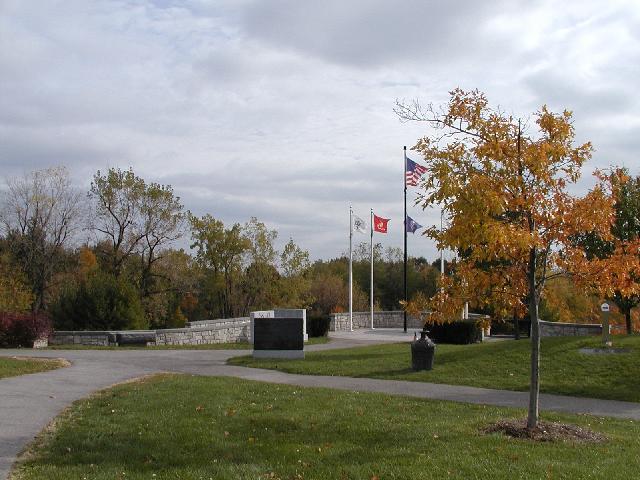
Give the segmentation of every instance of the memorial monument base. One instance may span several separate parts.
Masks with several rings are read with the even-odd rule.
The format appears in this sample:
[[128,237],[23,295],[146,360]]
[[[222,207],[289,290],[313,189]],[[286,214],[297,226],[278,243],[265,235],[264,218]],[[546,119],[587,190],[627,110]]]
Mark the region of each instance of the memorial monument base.
[[305,355],[304,350],[253,350],[253,358],[260,359],[266,359],[270,358],[275,359],[304,359]]

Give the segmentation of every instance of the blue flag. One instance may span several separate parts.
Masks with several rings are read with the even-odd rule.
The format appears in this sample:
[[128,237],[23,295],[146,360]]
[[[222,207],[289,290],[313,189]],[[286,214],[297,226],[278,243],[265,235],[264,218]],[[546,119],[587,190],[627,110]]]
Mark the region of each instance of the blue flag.
[[415,233],[415,231],[423,227],[423,226],[419,224],[414,220],[411,217],[407,216],[406,227],[406,232],[411,233]]

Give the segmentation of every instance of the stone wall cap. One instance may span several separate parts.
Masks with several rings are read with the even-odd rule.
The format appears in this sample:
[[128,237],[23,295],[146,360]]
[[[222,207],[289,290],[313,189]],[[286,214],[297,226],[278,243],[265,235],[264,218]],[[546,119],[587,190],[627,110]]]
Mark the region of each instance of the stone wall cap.
[[54,330],[53,335],[71,335],[86,336],[99,335],[122,334],[152,334],[156,332],[156,330],[121,330],[99,331],[84,330],[80,331],[70,331]]
[[[380,311],[374,311],[374,315],[398,314],[402,314],[405,312],[402,310],[382,310]],[[469,317],[477,318],[490,318],[489,315],[469,312]],[[331,317],[342,316],[348,316],[350,312],[338,312],[329,314]],[[355,316],[356,315],[365,315],[370,316],[370,311],[355,311],[351,313]],[[424,311],[420,314],[430,314],[430,311]],[[413,315],[408,314],[409,318]]]
[[544,325],[562,327],[602,327],[602,325],[598,323],[593,324],[591,323],[581,323],[559,322],[555,322],[549,321],[539,320],[539,323]]
[[208,324],[227,323],[244,322],[250,320],[250,317],[236,317],[232,318],[214,319],[209,319],[194,321],[186,322],[187,326],[192,325],[196,326],[199,325]]
[[115,331],[63,331],[55,330],[51,335],[56,335],[79,336],[87,336],[108,335],[112,335],[118,333]]
[[[234,325],[216,325],[212,324],[207,326],[201,326],[180,328],[170,329],[162,329],[154,331],[156,334],[175,333],[188,333],[208,331],[217,330],[227,330],[234,327]],[[240,327],[248,326],[250,321],[242,322],[243,323],[238,322],[235,326]]]
[[306,309],[274,309],[274,316],[277,318],[306,318]]

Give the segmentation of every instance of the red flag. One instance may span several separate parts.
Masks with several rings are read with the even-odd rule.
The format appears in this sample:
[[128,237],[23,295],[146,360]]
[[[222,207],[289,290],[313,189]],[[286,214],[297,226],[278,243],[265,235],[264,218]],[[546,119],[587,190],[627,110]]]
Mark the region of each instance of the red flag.
[[382,233],[387,233],[387,224],[390,220],[378,216],[374,214],[374,231]]

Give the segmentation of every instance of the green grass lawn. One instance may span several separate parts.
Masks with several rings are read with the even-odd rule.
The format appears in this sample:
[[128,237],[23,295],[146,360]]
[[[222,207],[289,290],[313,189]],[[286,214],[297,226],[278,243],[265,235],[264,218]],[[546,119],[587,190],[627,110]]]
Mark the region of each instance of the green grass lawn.
[[[125,349],[150,350],[231,350],[235,349],[244,350],[251,350],[252,346],[247,342],[231,342],[229,343],[189,345],[170,345],[148,346],[137,345],[123,346],[100,346],[78,345],[57,345],[46,347],[51,350],[121,350]],[[331,340],[327,337],[310,337],[304,345],[311,345],[326,344]]]
[[[251,357],[237,357],[230,360],[230,364],[280,370],[292,373],[322,375],[330,375],[430,382],[524,391],[529,389],[529,370],[530,342],[526,339],[468,345],[437,345],[433,371],[414,372],[410,369],[411,357],[409,344],[380,345],[340,350],[307,353],[304,360],[256,360]],[[632,349],[631,353],[610,355],[589,355],[578,352],[580,347],[600,347],[600,339],[592,337],[543,338],[541,350],[541,392],[640,402],[640,383],[638,374],[640,366],[640,336],[614,337],[614,346]]]
[[65,361],[54,359],[28,359],[5,357],[0,357],[0,379],[3,378],[51,370],[63,367],[67,365]]
[[498,434],[483,435],[480,429],[501,418],[524,417],[524,411],[386,395],[283,386],[226,378],[179,376],[157,376],[142,382],[117,386],[87,400],[78,401],[56,422],[53,430],[41,435],[12,476],[13,480],[121,479],[217,479],[418,479],[435,478],[478,479],[596,479],[635,478],[640,470],[640,425],[636,421],[590,417],[544,414],[545,420],[574,423],[604,434],[608,438],[604,443],[544,442],[511,439]]
[[305,342],[305,346],[308,345],[314,345],[325,344],[330,343],[330,338],[326,336],[321,336],[323,337],[309,337],[307,342]]

